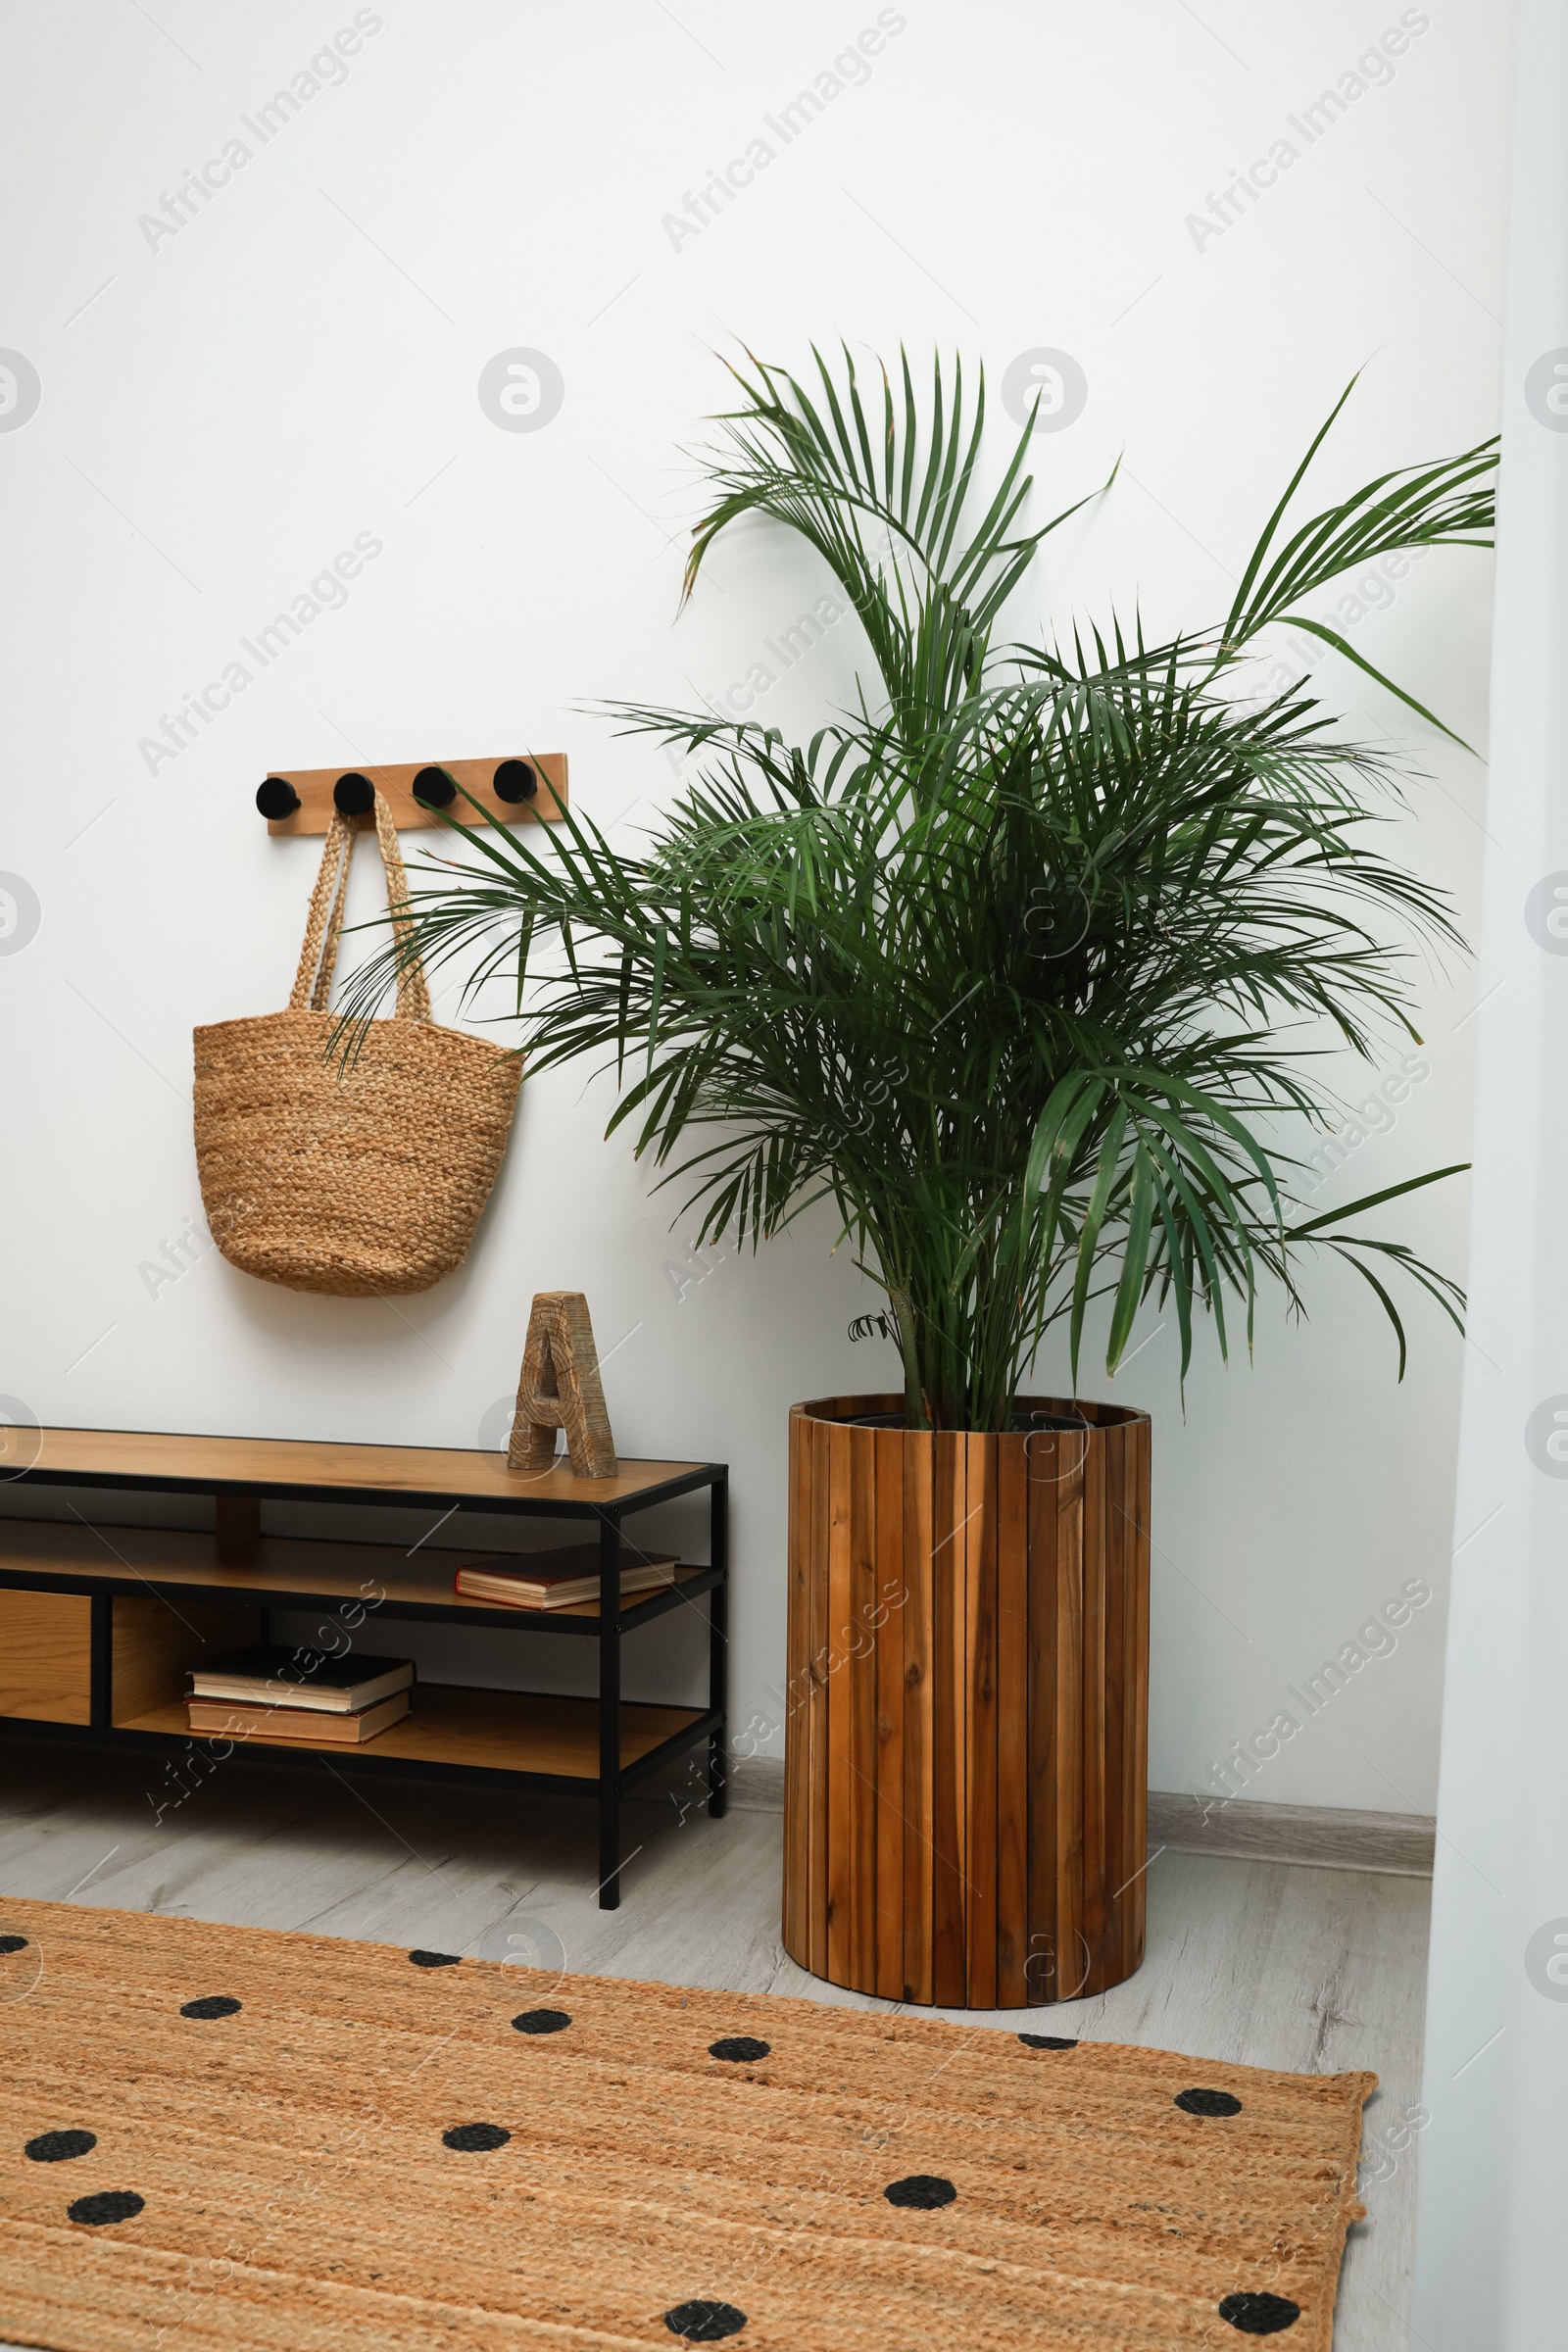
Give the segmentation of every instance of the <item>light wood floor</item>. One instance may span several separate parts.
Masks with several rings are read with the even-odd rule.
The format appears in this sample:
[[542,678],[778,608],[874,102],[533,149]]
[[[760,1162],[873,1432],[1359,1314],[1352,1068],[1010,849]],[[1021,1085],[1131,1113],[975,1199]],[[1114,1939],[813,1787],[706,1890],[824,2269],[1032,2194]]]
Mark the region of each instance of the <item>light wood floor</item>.
[[[6,1893],[431,1947],[593,1973],[880,2006],[814,1981],[783,1954],[778,1932],[782,1823],[777,1813],[736,1809],[717,1824],[677,1793],[627,1807],[625,1846],[641,1848],[625,1873],[622,1908],[609,1915],[596,1909],[593,1815],[587,1804],[380,1781],[349,1785],[328,1762],[300,1772],[228,1766],[155,1820],[153,1803],[174,1792],[161,1766],[32,1744],[0,1748],[0,1933]],[[1373,2162],[1362,2175],[1369,2219],[1352,2231],[1341,2291],[1335,2352],[1404,2352],[1414,2202],[1414,2152],[1405,2119],[1417,2102],[1429,1892],[1426,1881],[1165,1852],[1151,1860],[1149,1955],[1138,1976],[1111,1993],[1051,2011],[1052,2030],[1303,2072],[1372,2068],[1383,2081],[1366,2113]],[[1018,2013],[946,2012],[975,2026],[1018,2030]]]

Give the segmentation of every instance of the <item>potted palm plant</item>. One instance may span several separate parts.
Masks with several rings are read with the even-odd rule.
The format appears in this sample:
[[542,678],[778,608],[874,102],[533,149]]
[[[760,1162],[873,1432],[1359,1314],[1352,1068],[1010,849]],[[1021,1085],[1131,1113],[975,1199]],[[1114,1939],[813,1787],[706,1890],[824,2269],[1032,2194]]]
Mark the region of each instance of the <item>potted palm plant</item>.
[[[808,1969],[862,1991],[948,2005],[1035,2005],[1117,1983],[1143,1956],[1150,1441],[1147,1415],[1077,1397],[1079,1357],[1091,1330],[1110,1377],[1151,1296],[1174,1311],[1185,1376],[1200,1316],[1224,1352],[1266,1290],[1295,1309],[1307,1254],[1327,1249],[1363,1274],[1406,1360],[1396,1278],[1458,1321],[1458,1290],[1400,1242],[1350,1229],[1362,1214],[1453,1171],[1422,1173],[1325,1216],[1292,1196],[1311,1131],[1341,1115],[1311,1053],[1323,1036],[1367,1056],[1381,1029],[1411,1029],[1403,938],[1458,944],[1442,896],[1379,853],[1375,823],[1399,778],[1387,754],[1351,739],[1308,684],[1258,692],[1259,638],[1286,619],[1370,667],[1300,603],[1331,578],[1399,549],[1490,543],[1494,445],[1386,475],[1298,524],[1288,517],[1339,402],[1264,528],[1222,622],[1154,646],[1116,619],[1063,644],[1000,644],[1001,613],[1058,516],[1025,526],[1027,428],[988,499],[978,489],[986,400],[937,366],[923,412],[906,363],[866,401],[848,352],[812,385],[752,361],[707,458],[712,496],[694,534],[686,593],[718,534],[758,517],[804,536],[854,603],[872,660],[858,700],[806,743],[710,714],[619,706],[624,722],[681,748],[688,780],[650,846],[629,856],[577,813],[543,833],[464,833],[465,860],[414,893],[411,940],[429,961],[467,958],[471,985],[513,973],[532,1068],[609,1054],[619,1077],[616,1126],[685,1182],[702,1240],[768,1237],[825,1197],[885,1303],[857,1327],[897,1350],[897,1388],[797,1405],[791,1418],[785,1944]],[[1041,1343],[1061,1327],[1072,1396],[1023,1395]],[[368,965],[347,1013],[366,1013],[400,951]],[[565,953],[548,976],[530,962],[544,934]]]

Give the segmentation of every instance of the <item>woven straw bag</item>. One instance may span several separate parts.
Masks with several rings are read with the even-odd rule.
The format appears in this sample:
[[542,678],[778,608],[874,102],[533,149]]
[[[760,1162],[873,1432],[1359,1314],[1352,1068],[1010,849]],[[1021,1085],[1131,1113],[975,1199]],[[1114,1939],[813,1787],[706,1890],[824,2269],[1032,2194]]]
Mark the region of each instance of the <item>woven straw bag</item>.
[[[413,959],[398,977],[396,1017],[367,1023],[347,1057],[327,1054],[335,1017],[327,1009],[358,821],[334,812],[309,912],[303,954],[287,1011],[195,1029],[195,1140],[201,1190],[210,1229],[225,1258],[244,1272],[297,1290],[345,1297],[411,1294],[427,1289],[462,1262],[500,1165],[522,1073],[519,1054],[433,1023],[423,963]],[[378,792],[373,816],[397,936],[406,937],[407,882],[390,810]]]

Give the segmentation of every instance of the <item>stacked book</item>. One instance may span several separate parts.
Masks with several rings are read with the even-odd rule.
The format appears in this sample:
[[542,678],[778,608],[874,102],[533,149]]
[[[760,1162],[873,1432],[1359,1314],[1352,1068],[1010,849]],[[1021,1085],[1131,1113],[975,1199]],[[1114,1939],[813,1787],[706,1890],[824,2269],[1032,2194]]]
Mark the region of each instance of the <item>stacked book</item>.
[[[601,1582],[599,1544],[586,1544],[531,1553],[488,1556],[458,1567],[454,1585],[459,1595],[519,1608],[548,1609],[598,1601]],[[620,1591],[623,1598],[672,1583],[678,1563],[677,1555],[649,1555],[623,1547],[620,1558]]]
[[187,1709],[190,1732],[220,1736],[363,1744],[409,1713],[415,1671],[412,1661],[348,1653],[339,1657],[261,1643],[188,1672]]

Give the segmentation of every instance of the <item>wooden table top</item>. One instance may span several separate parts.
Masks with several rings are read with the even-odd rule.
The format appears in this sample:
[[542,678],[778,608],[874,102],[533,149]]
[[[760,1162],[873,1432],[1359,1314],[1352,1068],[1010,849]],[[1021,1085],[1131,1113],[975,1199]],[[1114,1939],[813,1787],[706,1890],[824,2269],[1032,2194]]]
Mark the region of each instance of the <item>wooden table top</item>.
[[44,1428],[36,1433],[37,1451],[20,1476],[55,1484],[88,1484],[342,1496],[371,1494],[383,1499],[445,1500],[507,1510],[588,1512],[637,1499],[673,1483],[710,1484],[723,1466],[690,1461],[624,1460],[613,1478],[578,1478],[563,1456],[545,1471],[512,1471],[501,1452],[286,1439],[219,1437],[127,1431]]

